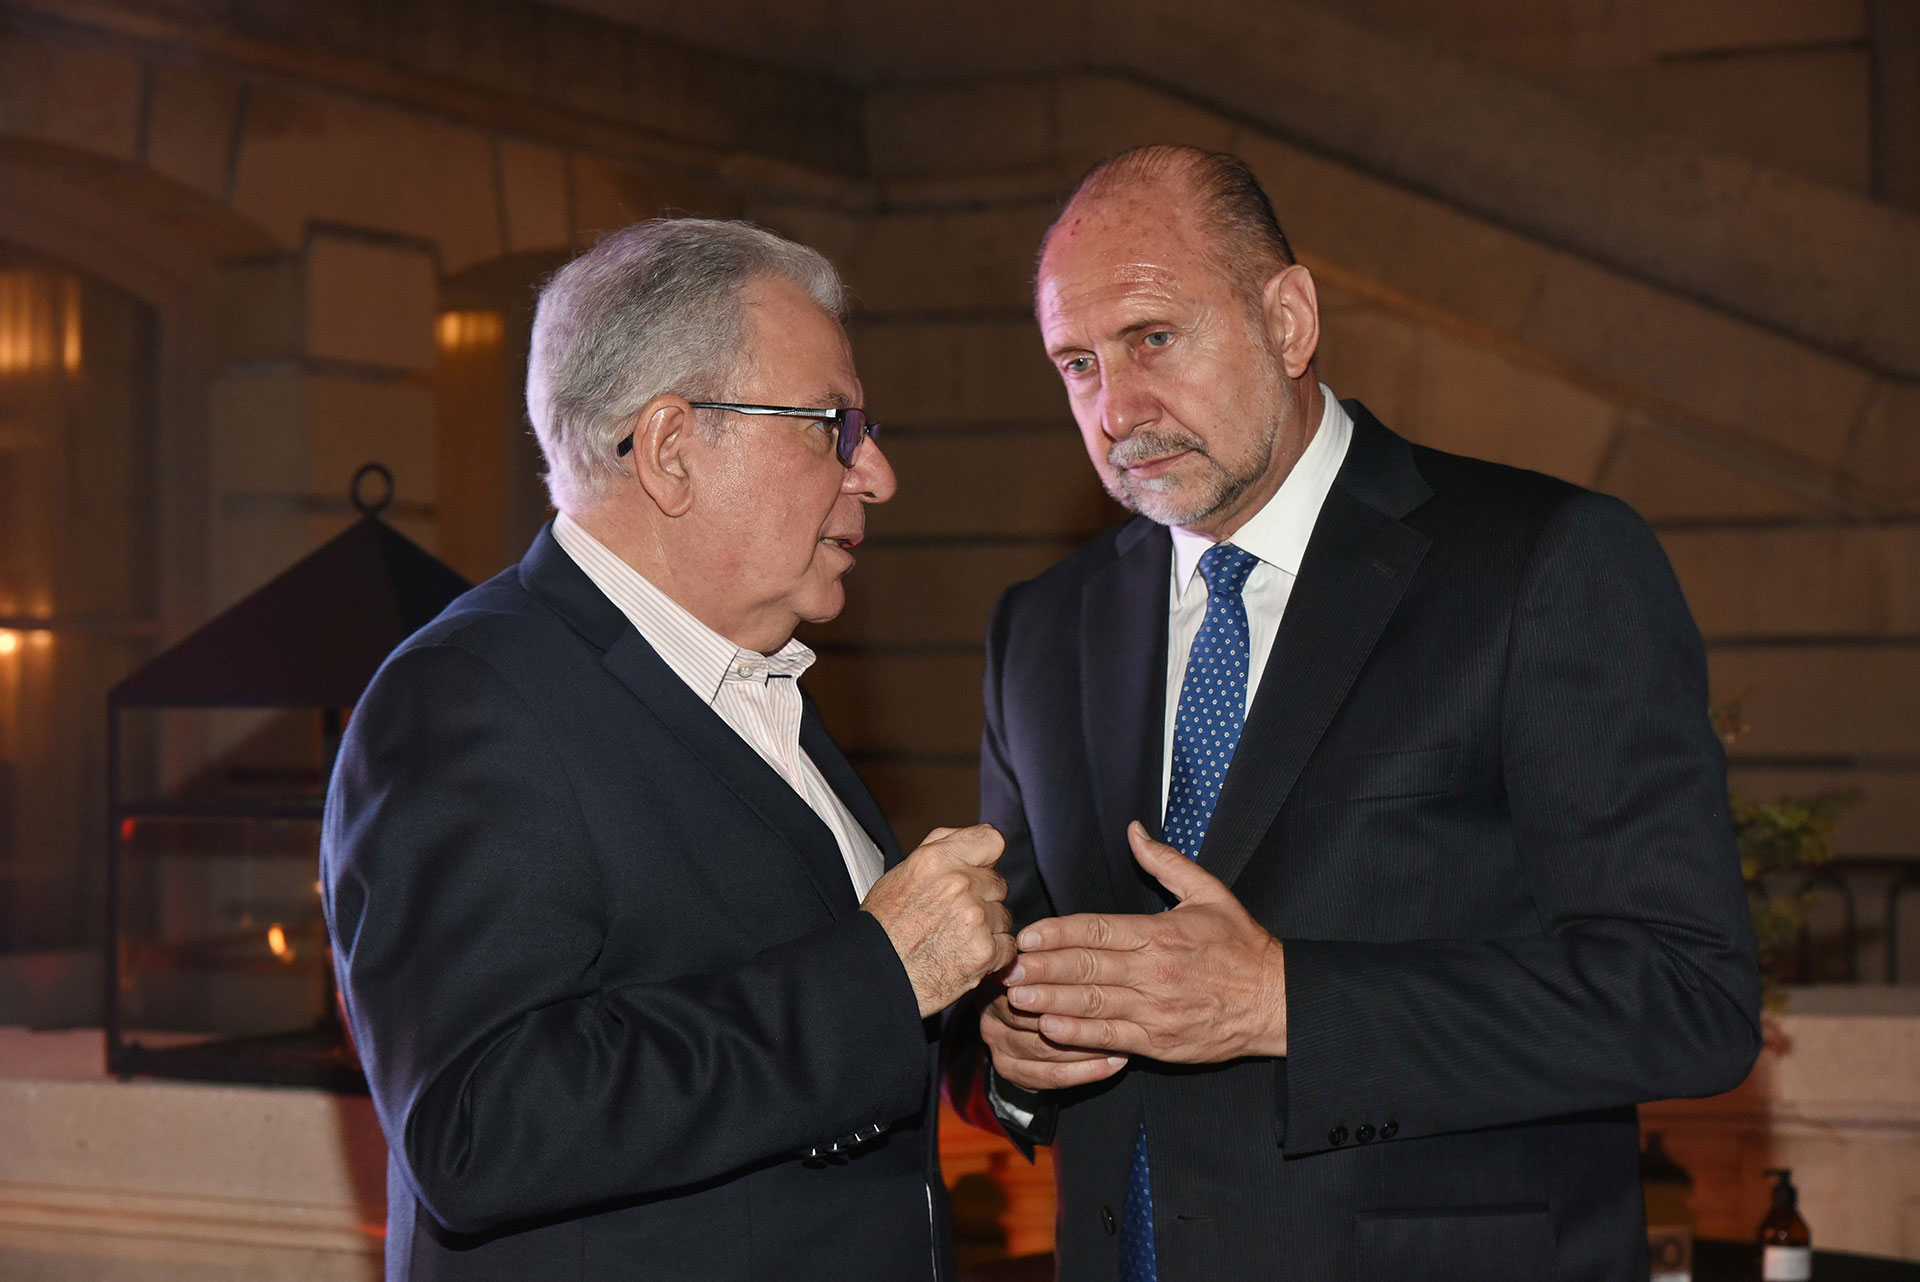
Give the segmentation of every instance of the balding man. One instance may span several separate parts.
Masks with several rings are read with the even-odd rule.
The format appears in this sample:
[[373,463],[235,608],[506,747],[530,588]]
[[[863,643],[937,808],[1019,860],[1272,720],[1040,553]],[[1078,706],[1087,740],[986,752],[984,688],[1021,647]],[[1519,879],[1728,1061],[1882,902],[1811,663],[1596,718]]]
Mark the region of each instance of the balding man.
[[1013,955],[991,829],[940,830],[903,859],[879,810],[795,683],[813,657],[793,629],[838,614],[868,507],[895,490],[840,323],[840,281],[820,254],[743,223],[671,219],[620,231],[562,269],[540,294],[527,395],[558,515],[517,565],[465,595],[388,659],[354,712],[328,799],[321,862],[341,990],[389,1148],[387,1267],[391,1281],[950,1279],[952,1263],[935,1143],[932,1016]]
[[1717,1092],[1739,1083],[1759,1050],[1757,968],[1698,636],[1656,539],[1625,505],[1560,481],[1414,446],[1316,379],[1317,297],[1252,175],[1233,157],[1164,146],[1124,154],[1090,174],[1047,234],[1036,285],[1039,327],[1101,481],[1138,516],[1002,598],[988,636],[982,816],[1002,830],[1021,955],[978,1022],[993,1068],[978,1104],[1023,1142],[1052,1142],[1059,1178],[1059,1276],[1069,1282],[1619,1280],[1646,1276],[1634,1103]]

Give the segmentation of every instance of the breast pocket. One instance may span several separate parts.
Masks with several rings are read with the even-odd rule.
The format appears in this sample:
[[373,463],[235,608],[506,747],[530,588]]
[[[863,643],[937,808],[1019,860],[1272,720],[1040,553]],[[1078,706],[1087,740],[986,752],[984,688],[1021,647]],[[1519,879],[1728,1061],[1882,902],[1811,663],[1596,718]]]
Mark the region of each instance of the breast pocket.
[[1359,801],[1407,798],[1445,793],[1455,785],[1460,752],[1457,745],[1431,748],[1333,757],[1317,760],[1305,769],[1292,795],[1295,807],[1317,806]]
[[1371,1282],[1551,1282],[1556,1275],[1553,1222],[1550,1209],[1528,1205],[1363,1213],[1355,1218],[1357,1276]]

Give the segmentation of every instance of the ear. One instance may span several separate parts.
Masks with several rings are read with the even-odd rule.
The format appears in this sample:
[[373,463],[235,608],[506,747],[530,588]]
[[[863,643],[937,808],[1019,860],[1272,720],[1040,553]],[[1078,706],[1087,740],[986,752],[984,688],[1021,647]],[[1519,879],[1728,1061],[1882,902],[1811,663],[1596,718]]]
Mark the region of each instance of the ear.
[[1262,288],[1262,309],[1272,350],[1277,354],[1288,378],[1297,380],[1307,374],[1317,350],[1319,327],[1317,293],[1310,274],[1304,266],[1294,264],[1270,277]]
[[686,452],[696,435],[695,412],[684,398],[664,394],[646,403],[634,423],[633,447],[626,460],[638,482],[664,514],[671,517],[683,516],[692,506],[693,494]]

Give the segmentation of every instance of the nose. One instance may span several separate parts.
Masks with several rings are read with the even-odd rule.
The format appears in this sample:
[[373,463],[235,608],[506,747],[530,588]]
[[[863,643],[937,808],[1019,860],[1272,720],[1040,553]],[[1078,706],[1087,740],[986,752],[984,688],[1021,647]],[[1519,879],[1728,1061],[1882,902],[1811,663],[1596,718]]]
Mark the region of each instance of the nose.
[[1102,380],[1097,411],[1100,430],[1110,440],[1116,442],[1125,440],[1157,416],[1158,406],[1145,384],[1145,380],[1123,362],[1102,366]]
[[897,477],[876,439],[864,436],[854,456],[852,465],[845,470],[842,489],[859,497],[863,502],[884,503],[892,497],[897,488]]

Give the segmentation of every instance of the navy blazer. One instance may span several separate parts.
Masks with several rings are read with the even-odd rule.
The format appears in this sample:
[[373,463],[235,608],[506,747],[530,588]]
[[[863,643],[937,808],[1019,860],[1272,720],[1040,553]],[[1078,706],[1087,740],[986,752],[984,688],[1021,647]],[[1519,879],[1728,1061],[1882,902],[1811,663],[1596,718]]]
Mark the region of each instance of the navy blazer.
[[[1195,1067],[1136,1060],[1113,1081],[1026,1101],[1038,1114],[1017,1140],[1053,1143],[1060,1200],[1058,1254],[1064,1282],[1111,1282],[1119,1263],[1116,1230],[1136,1127],[1149,1135],[1160,1277],[1172,1282],[1233,1278],[1431,1282],[1622,1282],[1646,1272],[1634,1102],[1721,1091],[1739,1083],[1759,1050],[1757,966],[1698,635],[1657,540],[1624,504],[1546,477],[1411,446],[1351,401],[1352,445],[1318,519],[1198,859],[1285,945],[1290,1055]],[[1171,542],[1166,530],[1136,518],[1002,597],[988,639],[981,817],[1001,827],[1014,916],[1159,910],[1164,901],[1135,865],[1124,836],[1132,818],[1159,832]],[[961,1051],[957,1097],[969,1096],[978,1041]]]
[[[835,838],[792,788],[674,673],[556,543],[547,528],[519,564],[466,594],[388,658],[352,715],[332,782],[321,844],[325,907],[345,1006],[390,1148],[388,1276],[396,1282],[556,1279],[914,1278],[952,1273],[935,1139],[932,1040],[903,967],[877,919],[860,911]],[[892,866],[902,858],[882,814],[807,704],[801,744]]]

